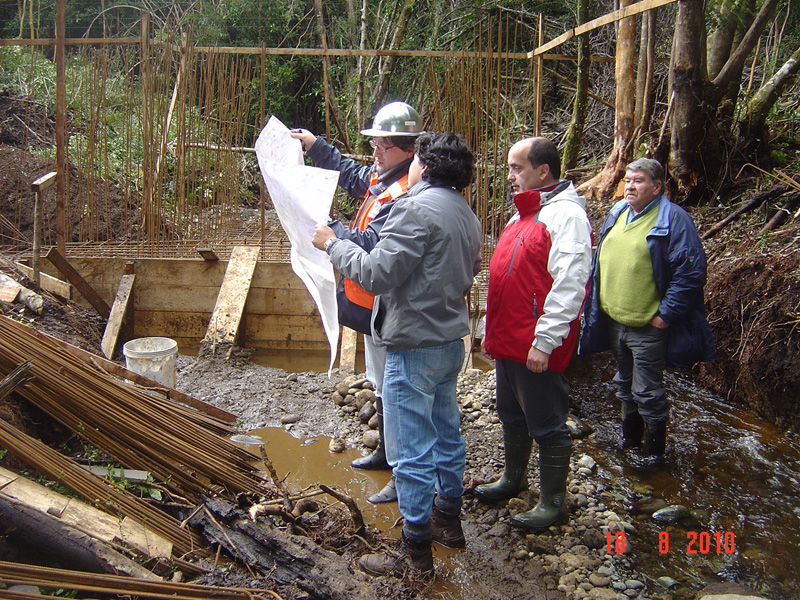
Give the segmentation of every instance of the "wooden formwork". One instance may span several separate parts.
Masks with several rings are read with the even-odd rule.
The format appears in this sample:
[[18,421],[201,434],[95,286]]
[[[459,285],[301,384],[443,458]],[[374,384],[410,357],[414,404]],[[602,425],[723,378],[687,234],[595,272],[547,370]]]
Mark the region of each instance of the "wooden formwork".
[[[116,257],[70,257],[68,261],[107,303],[113,303],[121,278],[126,272],[126,263],[132,263],[136,275],[130,304],[134,337],[161,336],[175,339],[181,346],[197,346],[205,337],[229,260],[206,261],[201,258],[144,258],[128,259]],[[308,291],[287,263],[258,261],[256,265],[246,299],[237,345],[276,349],[327,349],[327,342],[318,311]],[[49,263],[42,266],[46,272],[57,275],[55,268]],[[77,297],[78,302],[85,303],[84,299]]]

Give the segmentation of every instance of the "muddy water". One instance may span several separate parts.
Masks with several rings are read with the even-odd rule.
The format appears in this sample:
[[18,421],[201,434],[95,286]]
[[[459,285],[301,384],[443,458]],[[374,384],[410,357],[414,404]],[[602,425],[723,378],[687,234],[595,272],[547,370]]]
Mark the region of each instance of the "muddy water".
[[244,435],[235,435],[230,439],[242,445],[262,445],[278,476],[286,479],[289,489],[301,489],[319,482],[337,488],[356,500],[366,521],[384,531],[391,528],[398,516],[396,503],[375,505],[366,502],[366,498],[379,491],[391,477],[390,471],[368,471],[352,469],[349,462],[362,455],[357,449],[347,449],[339,454],[329,451],[330,438],[325,436],[303,439],[297,439],[281,428],[264,428],[254,430]]
[[[668,447],[668,467],[655,471],[640,468],[636,453],[619,453],[619,411],[611,384],[607,382],[614,367],[609,363],[593,363],[587,371],[571,376],[574,397],[580,401],[582,417],[596,430],[592,436],[576,442],[576,451],[589,453],[599,461],[598,481],[608,486],[601,494],[613,504],[622,500],[637,528],[633,543],[635,567],[652,582],[665,575],[678,583],[668,591],[676,598],[691,598],[708,583],[736,580],[775,600],[800,598],[800,503],[797,492],[800,482],[800,439],[775,428],[747,410],[735,406],[695,385],[688,377],[667,373],[668,391],[672,405]],[[367,520],[386,531],[399,516],[395,505],[371,506],[365,500],[388,480],[388,472],[366,472],[350,469],[349,462],[360,454],[354,449],[335,455],[328,451],[328,438],[299,441],[280,429],[255,432],[268,440],[266,449],[281,476],[285,472],[298,487],[325,480],[339,486],[356,499]],[[291,371],[327,370],[328,355],[320,352],[298,358],[276,353],[253,357],[258,363]],[[655,507],[680,504],[688,508],[690,515],[674,523],[657,522],[651,515]],[[474,367],[489,368],[479,355],[473,355]],[[457,553],[447,567],[457,569]],[[598,372],[602,373],[606,383],[598,383]],[[647,586],[654,594],[658,587]]]
[[[636,454],[622,454],[613,447],[620,440],[618,409],[610,384],[594,385],[594,392],[585,392],[581,409],[597,433],[577,445],[602,462],[597,477],[645,497],[630,507],[640,535],[633,541],[637,568],[654,579],[665,575],[678,581],[681,587],[672,591],[678,598],[709,583],[722,580],[741,582],[775,600],[800,598],[800,504],[797,491],[800,478],[800,441],[758,418],[752,413],[732,405],[693,384],[689,378],[668,374],[668,391],[672,403],[668,447],[669,467],[652,472],[637,466]],[[658,523],[651,515],[653,509],[663,504],[680,504],[689,509],[690,515],[675,523]]]

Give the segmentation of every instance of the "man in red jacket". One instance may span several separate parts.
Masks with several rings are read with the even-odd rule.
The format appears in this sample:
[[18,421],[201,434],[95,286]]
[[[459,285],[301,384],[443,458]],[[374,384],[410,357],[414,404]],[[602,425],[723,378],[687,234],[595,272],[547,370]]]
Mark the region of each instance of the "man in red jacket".
[[540,492],[538,503],[532,510],[516,515],[511,523],[530,529],[541,529],[567,519],[566,480],[569,470],[571,440],[566,423],[568,408],[568,384],[564,375],[577,339],[579,314],[585,298],[591,262],[591,229],[585,210],[585,199],[577,194],[571,181],[560,180],[560,158],[556,146],[546,138],[527,138],[513,145],[508,156],[509,180],[518,212],[501,233],[490,263],[483,354],[496,360],[496,390],[498,415],[503,425],[506,462],[503,475],[495,482],[478,486],[474,492],[481,501],[490,502],[511,498],[527,488],[527,468],[534,438],[539,448]]

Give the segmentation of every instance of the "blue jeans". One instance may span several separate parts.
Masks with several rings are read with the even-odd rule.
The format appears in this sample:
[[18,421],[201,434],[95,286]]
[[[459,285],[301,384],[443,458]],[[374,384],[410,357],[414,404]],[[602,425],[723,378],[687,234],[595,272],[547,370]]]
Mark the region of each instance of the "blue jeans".
[[447,498],[460,498],[463,493],[462,479],[465,466],[465,445],[459,428],[460,419],[456,393],[457,377],[464,359],[464,342],[459,340],[440,346],[388,352],[383,387],[383,405],[386,422],[392,425],[385,428],[387,460],[394,468],[400,511],[407,523],[418,529],[430,528],[430,516],[435,492]]
[[609,318],[609,329],[611,349],[616,359],[618,371],[613,380],[617,390],[617,397],[621,400],[623,417],[631,412],[638,412],[646,423],[655,424],[667,420],[669,412],[669,403],[663,381],[663,373],[665,366],[668,337],[668,329],[660,329],[648,324],[642,327],[634,327],[623,325]]

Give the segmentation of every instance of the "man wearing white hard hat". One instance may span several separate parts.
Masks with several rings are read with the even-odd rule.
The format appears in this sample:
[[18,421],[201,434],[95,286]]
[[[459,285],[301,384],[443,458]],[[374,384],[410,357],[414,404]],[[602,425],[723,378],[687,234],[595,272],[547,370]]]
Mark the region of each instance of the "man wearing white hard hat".
[[[339,239],[349,239],[368,252],[377,244],[381,229],[387,218],[393,201],[406,194],[408,187],[408,171],[414,156],[414,147],[418,136],[423,133],[420,116],[414,108],[403,102],[392,102],[382,107],[375,115],[372,127],[361,131],[362,135],[371,136],[370,144],[373,149],[374,164],[366,166],[342,155],[340,151],[323,139],[304,129],[293,129],[290,135],[301,141],[304,150],[315,165],[327,169],[339,171],[339,184],[353,199],[364,199],[350,227],[334,220],[327,224]],[[374,452],[352,462],[351,466],[361,469],[389,469],[385,452],[385,425],[381,400],[386,353],[385,348],[375,345],[372,339],[370,325],[374,297],[347,278],[341,277],[337,291],[340,323],[364,334],[365,358],[368,378],[375,388],[380,437],[378,445]],[[383,489],[369,498],[372,503],[392,502],[398,500],[393,479]]]

